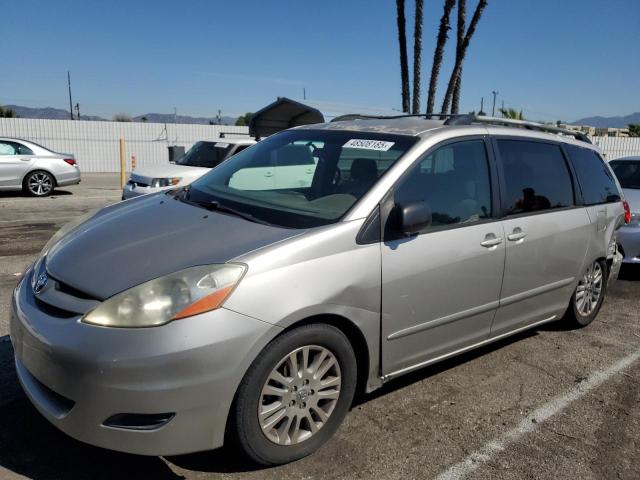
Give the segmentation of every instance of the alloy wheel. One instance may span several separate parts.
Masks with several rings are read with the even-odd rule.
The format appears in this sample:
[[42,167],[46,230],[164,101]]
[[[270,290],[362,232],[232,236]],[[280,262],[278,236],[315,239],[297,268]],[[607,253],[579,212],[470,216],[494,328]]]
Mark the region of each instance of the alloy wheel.
[[28,189],[33,195],[40,196],[48,194],[53,188],[53,183],[51,178],[48,174],[41,172],[36,172],[30,176],[27,182]]
[[603,281],[603,273],[602,268],[599,262],[594,262],[587,270],[578,284],[575,297],[576,311],[582,316],[588,316],[596,309],[602,293]]
[[257,413],[261,430],[271,442],[280,445],[291,445],[301,443],[316,434],[327,422],[338,402],[342,380],[339,363],[333,353],[323,346],[309,345],[296,349],[281,359],[269,375],[263,387]]

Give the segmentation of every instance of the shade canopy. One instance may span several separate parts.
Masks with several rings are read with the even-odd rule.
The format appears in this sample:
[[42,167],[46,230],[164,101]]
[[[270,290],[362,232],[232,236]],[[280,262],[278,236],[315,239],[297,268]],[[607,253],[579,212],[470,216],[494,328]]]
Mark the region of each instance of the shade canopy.
[[325,122],[324,117],[320,111],[312,107],[296,101],[283,97],[279,97],[276,101],[265,107],[252,115],[249,125],[249,134],[257,139],[265,137],[289,128],[297,126]]

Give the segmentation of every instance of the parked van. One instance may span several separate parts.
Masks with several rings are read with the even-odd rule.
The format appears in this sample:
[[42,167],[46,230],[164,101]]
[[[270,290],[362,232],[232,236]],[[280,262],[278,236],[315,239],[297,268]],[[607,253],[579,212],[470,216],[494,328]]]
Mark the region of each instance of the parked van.
[[[51,423],[75,438],[105,448],[146,455],[179,454],[221,447],[225,438],[234,438],[248,457],[264,465],[283,464],[314,452],[335,433],[351,406],[356,391],[372,392],[394,377],[557,319],[581,328],[595,320],[610,282],[617,277],[621,258],[616,248],[616,230],[624,223],[625,213],[618,183],[594,146],[581,134],[541,125],[465,115],[442,122],[417,117],[361,119],[305,126],[280,132],[237,154],[189,185],[110,206],[56,235],[18,285],[13,296],[11,331],[18,376],[28,397]],[[272,179],[265,183],[265,162],[270,162]]]

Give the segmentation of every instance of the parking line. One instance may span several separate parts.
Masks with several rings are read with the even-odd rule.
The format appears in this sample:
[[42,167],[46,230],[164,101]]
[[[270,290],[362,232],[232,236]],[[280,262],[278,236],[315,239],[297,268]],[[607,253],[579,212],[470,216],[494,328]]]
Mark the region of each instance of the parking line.
[[612,377],[640,359],[640,349],[623,358],[611,366],[601,371],[597,371],[563,395],[557,397],[536,410],[521,421],[519,425],[486,444],[480,449],[470,454],[462,461],[452,466],[437,476],[436,480],[450,480],[463,478],[490,460],[525,435],[534,431],[545,421],[564,410],[572,403],[578,400],[591,391],[595,389]]

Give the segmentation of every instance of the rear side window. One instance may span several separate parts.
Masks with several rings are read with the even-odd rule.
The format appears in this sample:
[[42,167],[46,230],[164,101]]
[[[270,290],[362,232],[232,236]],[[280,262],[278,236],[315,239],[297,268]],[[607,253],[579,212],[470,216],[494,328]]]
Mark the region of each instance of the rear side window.
[[567,145],[570,157],[573,163],[580,186],[585,204],[588,205],[617,202],[621,200],[615,181],[610,171],[598,155],[592,150],[571,145]]
[[33,155],[32,150],[25,146],[21,144],[14,142],[9,142],[3,141],[5,142],[0,142],[0,155]]
[[504,195],[504,207],[506,215],[519,214],[574,206],[573,186],[568,167],[561,150],[558,145],[517,140],[497,140],[506,187]]

